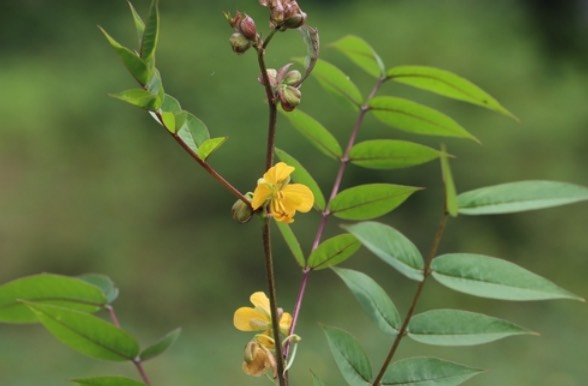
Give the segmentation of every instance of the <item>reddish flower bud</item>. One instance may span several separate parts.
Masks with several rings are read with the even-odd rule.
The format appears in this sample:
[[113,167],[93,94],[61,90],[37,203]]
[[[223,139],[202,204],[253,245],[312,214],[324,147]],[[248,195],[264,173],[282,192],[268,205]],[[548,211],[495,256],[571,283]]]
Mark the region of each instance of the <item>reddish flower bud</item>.
[[292,86],[288,85],[279,89],[278,93],[280,101],[282,108],[286,111],[291,111],[295,109],[300,103],[301,99],[301,93],[299,89]]
[[240,21],[238,26],[239,30],[247,39],[251,41],[255,41],[257,37],[256,25],[254,21],[250,16],[246,15],[240,20]]

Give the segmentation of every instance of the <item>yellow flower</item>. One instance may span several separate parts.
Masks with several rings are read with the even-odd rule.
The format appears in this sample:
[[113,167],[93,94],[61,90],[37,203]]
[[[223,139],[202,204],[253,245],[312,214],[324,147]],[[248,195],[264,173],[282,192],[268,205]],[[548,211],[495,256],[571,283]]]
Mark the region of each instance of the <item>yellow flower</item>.
[[[255,307],[240,307],[234,314],[234,325],[238,330],[245,331],[264,331],[256,337],[258,342],[269,348],[273,347],[272,323],[269,300],[264,292],[256,292],[251,295],[250,300]],[[279,309],[280,318],[279,323],[280,332],[284,334],[288,334],[292,321],[292,317],[288,312],[283,312]]]
[[273,353],[267,348],[254,339],[249,342],[245,347],[244,360],[242,367],[244,371],[247,375],[260,376],[270,370],[272,371],[272,376],[275,377],[277,370],[277,364]]
[[289,184],[290,180],[290,174],[296,169],[283,162],[279,162],[268,170],[258,182],[252,198],[252,208],[256,210],[269,202],[268,209],[270,215],[274,217],[277,221],[285,223],[292,223],[296,211],[307,212],[311,209],[314,203],[314,197],[312,192],[307,186],[300,184]]

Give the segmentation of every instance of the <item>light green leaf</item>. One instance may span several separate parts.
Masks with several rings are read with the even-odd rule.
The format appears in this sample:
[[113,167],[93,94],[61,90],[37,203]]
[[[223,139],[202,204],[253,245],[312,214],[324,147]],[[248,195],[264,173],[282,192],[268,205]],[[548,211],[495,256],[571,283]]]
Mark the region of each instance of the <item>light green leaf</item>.
[[368,386],[372,377],[372,372],[371,365],[367,356],[355,338],[345,331],[335,328],[326,326],[322,326],[323,330],[326,335],[329,347],[337,365],[343,377],[350,386]]
[[208,130],[206,126],[202,121],[192,114],[186,111],[181,112],[176,114],[176,133],[188,147],[198,154],[198,148],[202,143],[210,138]]
[[466,215],[476,215],[509,213],[533,210],[554,207],[588,200],[588,188],[568,183],[550,181],[530,180],[502,184],[481,188],[460,194],[458,198],[459,213]]
[[382,386],[457,386],[476,375],[482,372],[482,370],[469,367],[435,358],[419,357],[402,359],[394,363],[388,368],[383,379]]
[[385,74],[385,68],[383,62],[371,46],[362,39],[353,35],[347,35],[333,43],[330,45],[345,55],[358,66],[369,74],[377,78]]
[[198,153],[201,159],[205,160],[208,158],[217,150],[227,141],[228,137],[217,137],[213,138],[207,139],[202,142],[198,148]]
[[[79,279],[96,286],[100,289],[106,298],[108,304],[111,304],[117,298],[119,294],[119,290],[115,285],[111,278],[105,275],[91,273],[93,274],[85,274],[78,277]],[[30,300],[36,301],[32,299]]]
[[128,378],[117,376],[106,376],[102,377],[98,377],[82,378],[73,379],[72,381],[80,386],[146,386],[145,384]]
[[532,332],[508,321],[477,313],[460,310],[442,309],[429,311],[414,315],[411,320],[408,328],[409,336],[414,340],[422,343],[445,346],[463,346],[483,344],[511,336],[525,334],[532,334]]
[[560,299],[566,299],[583,300],[583,299],[559,287],[550,281],[523,268],[511,262],[488,256],[476,254],[457,253],[441,255],[435,258],[432,264],[432,275],[440,283],[449,288],[472,295],[488,298],[517,301]]
[[163,126],[173,134],[174,133],[175,133],[176,126],[175,119],[175,113],[166,111],[162,111],[164,112],[161,112],[161,117],[163,122]]
[[420,252],[412,242],[397,230],[385,224],[374,222],[364,222],[356,224],[344,226],[345,229],[356,237],[361,243],[365,247],[382,260],[410,279],[422,281],[423,277],[424,260]]
[[387,72],[387,77],[395,81],[402,83],[447,97],[471,103],[500,113],[510,117],[516,120],[516,117],[491,96],[473,83],[451,72],[432,67],[422,66],[400,66],[391,68]]
[[378,96],[373,98],[369,102],[369,106],[375,117],[384,123],[394,128],[416,134],[434,136],[454,137],[470,139],[479,142],[477,139],[451,118],[440,112],[431,108],[406,99],[387,96]]
[[22,301],[27,301],[61,306],[85,312],[94,312],[106,305],[108,301],[105,295],[98,287],[80,279],[71,277],[45,273],[24,277],[11,281],[0,286],[0,322],[13,323],[34,323],[38,322],[37,318]]
[[338,68],[332,64],[323,60],[319,59],[316,64],[312,74],[323,88],[329,92],[341,97],[345,100],[351,103],[354,107],[358,108],[362,104],[363,100],[361,93],[357,87],[346,74],[345,74]]
[[120,44],[106,32],[101,26],[98,27],[119,56],[127,69],[136,80],[143,86],[147,83],[150,73],[146,63],[134,52]]
[[145,90],[137,88],[123,91],[119,93],[113,94],[109,94],[110,96],[123,101],[137,107],[147,110],[153,110],[157,109],[158,101],[158,97]]
[[336,265],[346,260],[354,254],[359,248],[361,244],[359,242],[352,234],[340,234],[324,241],[310,254],[308,261],[308,267],[314,269],[322,269]]
[[383,332],[393,336],[397,335],[401,322],[401,318],[393,302],[383,289],[370,277],[363,273],[349,269],[337,268],[333,268],[333,271],[341,278],[357,299],[367,314]]
[[177,328],[166,335],[158,341],[145,349],[141,352],[139,356],[142,361],[146,361],[155,357],[161,354],[169,348],[176,341],[179,336],[181,332],[181,328]]
[[334,216],[348,220],[365,220],[375,218],[388,213],[402,204],[408,197],[422,188],[390,184],[383,184],[379,183],[361,185],[346,189],[337,194],[331,202],[330,209]]
[[373,169],[389,169],[404,168],[425,163],[435,159],[439,157],[439,151],[430,147],[411,142],[399,140],[377,139],[379,140],[369,140],[358,143],[353,146],[349,154],[350,160],[353,164],[363,167]]
[[148,91],[157,98],[156,103],[153,110],[157,110],[161,108],[166,95],[164,90],[162,81],[160,73],[157,68],[153,68],[150,73],[147,83],[145,86]]
[[160,108],[162,112],[171,112],[175,114],[180,113],[182,110],[181,106],[178,100],[172,96],[168,94],[164,94],[163,100],[162,104]]
[[52,335],[69,347],[81,353],[97,359],[116,361],[123,361],[132,360],[139,354],[139,347],[134,338],[121,329],[93,315],[69,309],[37,303],[27,303],[28,307],[33,311],[39,320]]
[[153,63],[159,36],[159,17],[158,0],[152,0],[150,6],[149,15],[147,19],[147,23],[145,24],[144,31],[141,43],[141,51],[140,49],[141,57],[148,63]]
[[452,175],[451,168],[449,162],[449,156],[444,145],[442,145],[442,149],[440,153],[441,157],[441,165],[442,177],[444,186],[445,194],[445,209],[449,215],[453,217],[457,217],[458,213],[457,195],[454,180]]
[[286,243],[289,249],[300,267],[305,268],[306,264],[305,258],[299,242],[291,228],[288,224],[276,221],[274,221]]
[[323,153],[332,158],[337,159],[341,157],[343,152],[337,140],[328,130],[312,117],[298,109],[295,110],[284,114],[284,115],[294,127],[297,130],[310,141],[310,143]]
[[325,199],[320,188],[315,180],[305,168],[300,163],[300,162],[283,150],[276,148],[275,153],[280,160],[295,168],[294,172],[292,174],[293,180],[307,186],[312,192],[314,196],[314,206],[320,210],[324,210],[325,206]]
[[144,21],[142,19],[130,1],[128,1],[128,4],[132,14],[137,34],[139,39],[139,43],[140,43],[144,33],[145,27]]

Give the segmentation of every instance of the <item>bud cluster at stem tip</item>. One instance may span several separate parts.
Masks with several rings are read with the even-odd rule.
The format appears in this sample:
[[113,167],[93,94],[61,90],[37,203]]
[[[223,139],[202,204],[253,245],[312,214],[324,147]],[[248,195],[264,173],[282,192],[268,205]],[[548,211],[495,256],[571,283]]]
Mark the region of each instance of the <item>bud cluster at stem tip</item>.
[[305,22],[307,15],[300,8],[296,0],[260,0],[260,4],[265,7],[269,8],[270,14],[270,28],[279,30],[294,29],[301,27]]
[[225,13],[226,18],[230,24],[234,31],[229,40],[233,51],[239,54],[246,52],[252,45],[255,42],[259,39],[257,32],[255,21],[247,14],[243,14],[239,11],[237,11],[236,15],[232,17],[229,13]]
[[[292,111],[300,104],[301,98],[301,92],[299,88],[300,87],[299,83],[302,78],[302,76],[300,72],[296,70],[289,70],[289,67],[293,64],[289,63],[278,70],[268,68],[267,73],[270,85],[273,91],[276,93],[282,107],[286,111]],[[263,77],[260,76],[258,80],[260,83],[264,84]]]

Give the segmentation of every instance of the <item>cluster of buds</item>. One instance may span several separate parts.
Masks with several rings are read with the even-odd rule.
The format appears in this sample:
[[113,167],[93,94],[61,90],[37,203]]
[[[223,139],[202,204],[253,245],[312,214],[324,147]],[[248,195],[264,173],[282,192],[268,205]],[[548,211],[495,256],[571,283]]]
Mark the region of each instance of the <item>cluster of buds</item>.
[[[301,98],[301,92],[299,88],[302,76],[300,72],[296,70],[287,71],[292,64],[290,62],[278,70],[272,69],[267,69],[267,75],[269,80],[270,86],[279,100],[282,107],[285,111],[292,111],[300,104]],[[261,75],[258,81],[264,85],[264,80]]]
[[307,15],[300,8],[296,0],[260,0],[260,4],[265,7],[269,8],[270,14],[270,27],[273,29],[283,30],[290,29],[295,29],[301,27],[305,22]]
[[239,54],[243,53],[249,49],[255,41],[257,41],[259,37],[256,29],[256,25],[253,19],[246,14],[242,14],[239,10],[233,17],[228,13],[224,14],[234,31],[230,38],[230,43],[233,51]]

